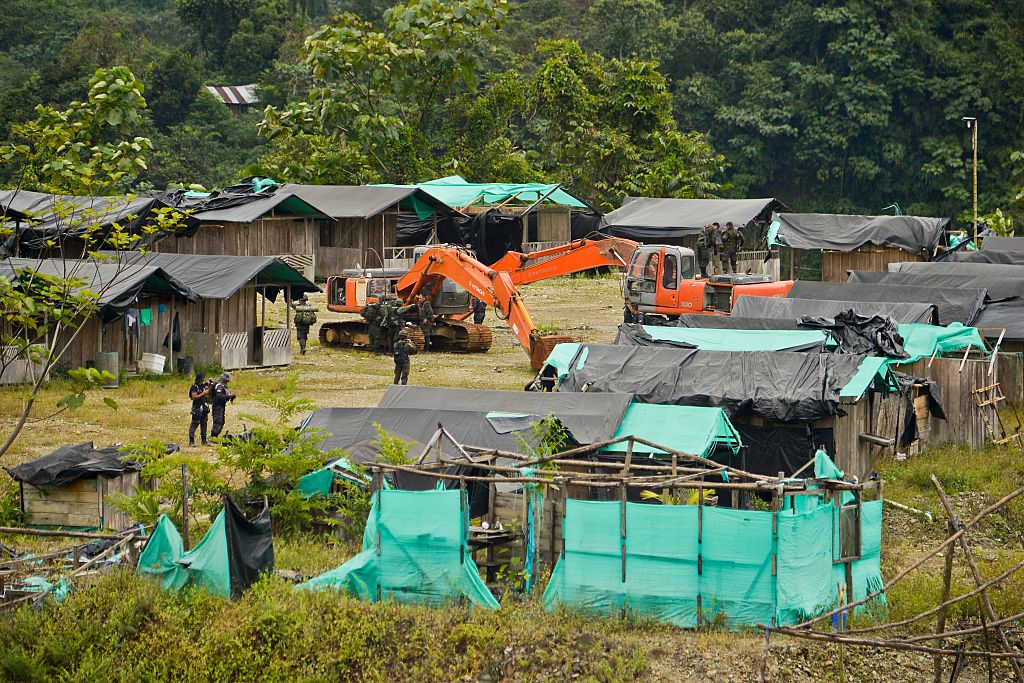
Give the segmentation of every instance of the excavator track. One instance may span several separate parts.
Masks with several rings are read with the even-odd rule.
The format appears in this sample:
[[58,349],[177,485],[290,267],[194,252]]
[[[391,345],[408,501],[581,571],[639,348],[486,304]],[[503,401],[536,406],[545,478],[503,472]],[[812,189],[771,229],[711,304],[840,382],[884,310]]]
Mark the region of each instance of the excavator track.
[[[322,324],[319,333],[319,339],[322,346],[332,348],[360,348],[364,350],[369,350],[369,336],[367,323],[359,320],[349,320],[338,322],[330,322]],[[410,341],[415,345],[418,351],[422,351],[425,344],[424,336],[420,328],[407,326],[406,330]]]
[[[460,353],[484,353],[490,349],[493,339],[492,333],[489,327],[452,319],[444,319],[433,328],[432,343],[432,350]],[[367,348],[369,344],[369,336],[366,323],[358,319],[338,322],[329,322],[322,325],[319,332],[321,346],[332,348]],[[405,326],[409,339],[419,351],[423,350],[425,343],[423,332],[419,327]]]
[[493,341],[493,336],[489,327],[453,319],[443,319],[443,324],[434,326],[432,338],[432,348],[439,350],[461,353],[486,353],[490,348]]

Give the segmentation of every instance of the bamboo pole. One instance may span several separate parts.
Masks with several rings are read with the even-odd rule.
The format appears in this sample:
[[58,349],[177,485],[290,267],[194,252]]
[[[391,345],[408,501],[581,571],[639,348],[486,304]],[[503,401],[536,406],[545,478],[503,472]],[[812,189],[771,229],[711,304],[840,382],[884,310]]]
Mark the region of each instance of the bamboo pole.
[[[957,529],[960,525],[951,504],[945,492],[938,479],[932,473],[931,480],[938,493],[949,520],[950,526]],[[969,567],[976,583],[979,587],[984,581],[978,569],[971,548],[962,534],[957,541],[964,553]],[[980,595],[989,619],[994,622],[997,618],[986,590],[982,590]],[[1003,630],[993,623],[994,627],[1003,647],[1009,652],[1012,648]],[[1018,681],[1024,681],[1024,673],[1021,668],[1020,663],[1015,660],[1011,660],[1011,666]]]
[[879,640],[856,638],[788,627],[771,627],[761,624],[761,628],[792,637],[825,642],[841,642],[845,644],[887,649],[920,652],[927,654],[953,656],[960,655],[974,657],[990,657],[994,659],[1002,659],[1017,660],[1024,659],[1024,652],[989,652],[970,650],[966,650],[961,653],[956,650],[951,650],[919,645],[905,641]]
[[108,534],[88,532],[77,532],[11,527],[4,526],[0,528],[0,534],[42,536],[55,537],[82,538],[106,540],[111,539],[120,539],[124,537],[125,533],[117,534]]
[[[941,604],[943,605],[938,613],[936,625],[936,633],[942,633],[945,629],[945,625],[950,595],[954,550],[954,545],[947,547],[943,575],[943,583],[941,597]],[[941,683],[942,674],[943,672],[941,656],[935,656],[934,663],[934,683]],[[948,534],[952,534],[955,530],[951,523],[947,523]],[[941,640],[938,645],[942,645]]]

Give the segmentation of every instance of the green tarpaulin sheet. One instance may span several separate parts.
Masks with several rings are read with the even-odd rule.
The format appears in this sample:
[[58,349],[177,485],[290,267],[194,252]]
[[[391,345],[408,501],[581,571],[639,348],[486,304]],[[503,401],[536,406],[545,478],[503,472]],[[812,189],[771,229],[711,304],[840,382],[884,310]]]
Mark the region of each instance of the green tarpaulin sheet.
[[918,323],[898,324],[898,331],[904,340],[903,347],[911,358],[896,360],[895,363],[909,363],[936,355],[952,354],[970,347],[985,352],[986,348],[983,338],[976,328],[954,323],[944,327]]
[[361,472],[348,458],[342,457],[330,463],[320,470],[316,470],[300,478],[296,487],[298,491],[308,498],[318,495],[326,496],[330,494],[333,482],[336,477],[341,477],[349,481],[355,482],[361,480],[368,483],[371,479],[365,472]]
[[[772,512],[704,507],[698,517],[697,506],[626,503],[626,537],[621,535],[621,502],[567,500],[564,524],[565,547],[541,601],[548,610],[562,605],[609,617],[626,610],[685,628],[698,627],[698,597],[702,619],[719,622],[732,629],[771,623],[790,625],[836,606],[838,597],[837,573],[842,574],[843,565],[833,565],[834,506],[829,502],[807,510],[786,509],[778,514],[777,532],[773,533]],[[869,586],[881,585],[879,557],[874,544],[881,534],[881,501],[863,504],[863,559],[853,562],[854,597],[864,597]],[[776,555],[776,576],[772,575],[772,554]]]
[[703,350],[736,351],[774,351],[790,349],[824,342],[829,336],[821,330],[753,330],[643,326],[643,330],[655,340],[687,344]]
[[386,600],[423,605],[440,605],[456,599],[466,600],[479,607],[496,610],[498,603],[480,577],[468,547],[468,507],[464,491],[452,490],[408,491],[400,490],[380,490],[374,496],[363,540],[363,551],[341,566],[311,579],[299,588],[309,590],[334,589],[345,590],[362,599],[370,601]]
[[225,513],[223,509],[217,516],[213,524],[196,547],[184,553],[181,537],[171,521],[166,515],[161,515],[151,537],[140,556],[138,567],[140,573],[158,577],[164,590],[179,591],[187,585],[202,586],[215,595],[229,597],[231,593],[228,553],[225,525]]
[[[739,452],[742,442],[739,434],[721,408],[644,404],[633,403],[629,407],[616,433],[615,438],[632,435],[687,453],[707,457],[711,455],[719,444],[730,448],[734,454]],[[605,448],[605,452],[626,452],[628,445],[625,441]],[[633,451],[658,454],[665,452],[636,444]]]
[[386,187],[417,187],[450,207],[463,207],[471,205],[493,205],[502,203],[513,199],[517,202],[531,204],[543,198],[550,203],[577,208],[589,208],[586,203],[575,197],[557,184],[531,183],[470,183],[460,176],[455,175],[428,181],[414,185],[399,185],[381,184],[375,186]]

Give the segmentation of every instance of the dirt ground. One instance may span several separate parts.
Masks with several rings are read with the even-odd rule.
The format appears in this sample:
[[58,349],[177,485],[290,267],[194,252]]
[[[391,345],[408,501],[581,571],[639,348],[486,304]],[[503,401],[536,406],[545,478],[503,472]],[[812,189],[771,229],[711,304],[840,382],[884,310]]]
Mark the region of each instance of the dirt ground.
[[[69,387],[54,381],[43,392],[26,427],[0,465],[8,466],[46,453],[61,444],[92,441],[99,445],[131,442],[150,437],[185,444],[189,419],[187,392],[191,379],[183,376],[128,380],[120,388],[95,392],[78,411],[60,413],[57,403]],[[299,393],[322,407],[375,405],[392,379],[391,357],[320,348],[313,328],[308,354],[296,357],[290,368],[246,370],[234,373],[233,386],[240,398],[228,409],[228,430],[242,428],[241,412],[259,413],[260,405],[250,399],[254,393],[281,387],[290,373],[300,372]],[[693,633],[667,629],[653,642],[645,642],[652,680],[703,681],[756,681],[763,640],[755,634]],[[585,278],[558,278],[524,287],[523,297],[536,325],[546,331],[567,334],[586,342],[609,343],[621,319],[620,283],[617,277]],[[410,384],[518,390],[533,377],[528,360],[506,325],[489,312],[486,321],[495,334],[493,348],[486,354],[423,354],[413,357]],[[840,680],[839,649],[774,637],[766,669],[770,681]],[[927,655],[847,650],[842,658],[846,681],[931,681],[932,661]],[[0,388],[0,433],[13,427],[23,397],[18,388]],[[983,665],[973,661],[959,680],[988,680]],[[311,297],[321,322],[344,317],[325,311],[323,294]],[[900,556],[908,549],[887,532],[886,554],[894,541]],[[283,322],[283,304],[267,308],[272,318]],[[99,397],[110,396],[120,405],[116,411],[105,406]],[[885,565],[901,564],[890,556]]]

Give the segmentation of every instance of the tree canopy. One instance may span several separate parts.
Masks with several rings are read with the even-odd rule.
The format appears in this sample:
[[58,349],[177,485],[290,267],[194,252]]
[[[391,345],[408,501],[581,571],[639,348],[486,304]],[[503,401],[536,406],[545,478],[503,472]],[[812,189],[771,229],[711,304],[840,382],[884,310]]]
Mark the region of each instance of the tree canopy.
[[[971,144],[963,116],[979,119],[980,212],[1020,217],[1024,138],[1024,14],[1009,0],[829,0],[811,3],[804,0],[697,0],[681,4],[657,0],[282,0],[146,0],[128,5],[110,0],[11,0],[0,33],[0,135],[16,142],[40,104],[65,113],[98,68],[127,67],[138,76],[148,104],[134,134],[153,142],[149,166],[126,176],[123,183],[142,189],[178,184],[223,185],[256,171],[303,182],[417,181],[457,172],[473,180],[558,180],[607,209],[629,194],[684,196],[778,196],[795,210],[877,213],[894,204],[905,212],[966,217],[970,209]],[[238,115],[200,95],[201,85],[256,83],[266,111]],[[15,184],[17,169],[0,168],[0,183]]]

